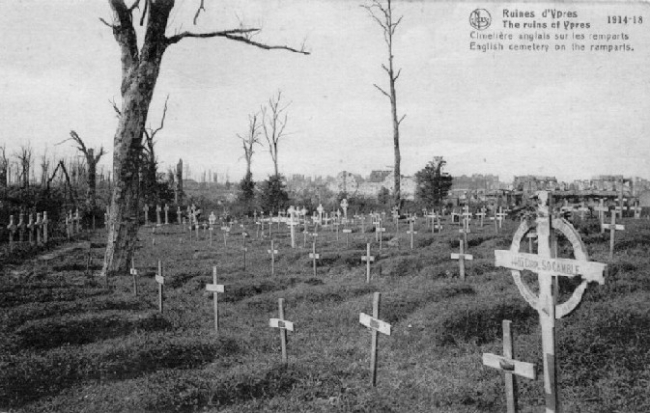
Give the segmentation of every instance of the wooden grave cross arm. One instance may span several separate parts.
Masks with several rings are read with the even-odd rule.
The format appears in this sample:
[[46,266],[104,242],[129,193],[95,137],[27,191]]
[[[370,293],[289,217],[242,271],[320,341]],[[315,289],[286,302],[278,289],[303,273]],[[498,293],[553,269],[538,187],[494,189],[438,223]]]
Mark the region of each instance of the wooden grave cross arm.
[[283,329],[294,332],[294,326],[293,322],[282,319],[276,318],[271,318],[269,322],[269,326],[273,328],[278,328]]

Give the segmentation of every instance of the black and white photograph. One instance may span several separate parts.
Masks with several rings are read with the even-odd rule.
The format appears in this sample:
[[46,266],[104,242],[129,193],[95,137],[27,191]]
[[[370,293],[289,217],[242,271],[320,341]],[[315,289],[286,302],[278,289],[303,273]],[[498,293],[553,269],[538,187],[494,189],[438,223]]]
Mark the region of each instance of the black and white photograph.
[[0,412],[128,413],[132,412],[229,413],[648,413],[650,407],[650,6],[640,1],[272,0],[0,0]]

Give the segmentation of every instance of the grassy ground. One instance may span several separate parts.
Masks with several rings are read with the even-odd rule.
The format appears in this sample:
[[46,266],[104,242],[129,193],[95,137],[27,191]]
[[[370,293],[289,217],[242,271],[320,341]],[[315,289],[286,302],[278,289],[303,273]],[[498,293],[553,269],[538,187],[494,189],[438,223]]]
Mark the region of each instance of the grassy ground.
[[[517,223],[508,221],[499,235],[492,226],[471,229],[468,252],[475,256],[467,265],[467,280],[458,279],[458,264],[448,257],[458,250],[458,227],[446,225],[442,234],[433,234],[420,221],[413,251],[402,224],[399,249],[395,244],[390,224],[380,252],[373,233],[362,233],[355,227],[347,247],[344,235],[321,230],[316,250],[322,256],[314,277],[308,248],[302,248],[303,235],[298,233],[298,248],[290,249],[287,227],[273,228],[278,254],[274,276],[270,272],[269,239],[257,239],[253,226],[244,262],[241,228],[235,226],[225,248],[220,231],[216,231],[212,247],[202,231],[200,240],[191,240],[179,226],[168,226],[155,236],[144,227],[140,234],[142,247],[136,255],[139,295],[134,297],[132,277],[125,275],[111,278],[108,289],[100,279],[85,275],[87,250],[72,251],[47,270],[30,262],[3,267],[0,290],[0,410],[38,412],[138,412],[143,411],[274,412],[505,412],[503,374],[482,366],[482,352],[501,353],[501,320],[512,319],[516,358],[537,364],[538,380],[518,380],[520,412],[542,412],[544,401],[540,330],[537,313],[522,299],[507,270],[494,268],[494,249],[508,249]],[[562,404],[567,412],[650,412],[650,278],[646,275],[650,264],[650,222],[628,219],[625,233],[618,233],[615,259],[608,261],[609,235],[601,235],[595,221],[576,222],[592,260],[609,264],[605,286],[590,285],[578,310],[557,323],[557,353]],[[370,333],[359,322],[359,312],[371,313],[373,292],[382,292],[380,318],[392,324],[392,335],[379,337],[378,386],[369,385]],[[286,319],[295,322],[295,331],[288,334],[289,366],[281,365],[279,330],[268,328],[268,319],[277,316],[278,298],[284,298]],[[205,284],[212,282],[212,266],[217,266],[219,281],[227,290],[220,297],[220,334],[214,331],[212,294],[205,291]],[[165,312],[157,312],[157,287],[154,277],[158,259],[165,267]],[[361,262],[366,240],[372,243],[372,283],[365,283],[365,264]],[[99,268],[102,248],[92,249],[94,270]],[[560,284],[563,297],[570,293],[576,284],[569,281]],[[570,249],[560,239],[560,254],[570,258]],[[92,241],[101,245],[103,234],[97,232]]]

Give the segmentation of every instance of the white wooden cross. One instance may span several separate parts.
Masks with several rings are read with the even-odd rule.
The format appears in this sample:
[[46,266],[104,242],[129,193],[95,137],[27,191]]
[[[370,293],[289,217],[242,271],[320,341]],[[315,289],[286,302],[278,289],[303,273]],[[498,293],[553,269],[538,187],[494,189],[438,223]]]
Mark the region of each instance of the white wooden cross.
[[48,230],[49,220],[47,215],[47,211],[44,211],[43,214],[42,226],[43,238],[43,243],[46,244],[48,243]]
[[290,227],[291,244],[291,248],[295,248],[295,226],[299,224],[299,221],[297,220],[295,216],[297,212],[297,211],[292,205],[288,210],[290,217],[288,223]]
[[[495,266],[511,269],[514,281],[525,300],[539,313],[542,330],[542,340],[544,375],[544,387],[546,395],[546,413],[558,413],[559,403],[556,372],[555,345],[555,319],[559,319],[574,310],[580,302],[589,281],[595,281],[603,285],[605,265],[588,261],[588,257],[578,232],[565,220],[549,216],[551,211],[549,195],[546,191],[539,191],[538,196],[539,206],[535,223],[526,220],[522,222],[514,235],[510,250],[495,250]],[[574,291],[570,299],[563,304],[557,305],[553,292],[553,279],[558,276],[569,277],[582,277],[582,282]],[[551,230],[560,231],[573,246],[575,259],[554,258],[551,246]],[[533,228],[535,228],[538,235],[538,254],[519,253],[522,237]],[[539,297],[522,281],[521,270],[527,270],[538,273]]]
[[366,255],[361,257],[361,261],[365,261],[366,263],[366,282],[370,284],[370,263],[375,261],[375,257],[370,255],[370,243],[367,243],[367,251]]
[[134,296],[138,296],[138,285],[137,280],[138,272],[134,264],[134,259],[133,256],[131,262],[130,275],[132,276],[133,280],[133,290]]
[[161,261],[158,261],[158,272],[155,276],[155,280],[158,284],[159,290],[158,289],[159,305],[159,312],[162,313],[163,311],[163,292],[164,280],[163,269]]
[[348,218],[347,214],[347,210],[349,205],[347,199],[343,199],[340,204],[340,206],[343,210],[344,215],[344,219],[347,220]]
[[414,231],[414,221],[411,219],[409,222],[409,229],[406,233],[410,235],[410,248],[413,249],[414,247],[414,234],[418,234],[416,233],[418,232]]
[[507,213],[503,211],[501,207],[500,206],[499,211],[495,216],[497,217],[499,228],[500,230],[502,227],[503,221],[507,215]]
[[518,376],[534,380],[537,378],[536,372],[534,364],[519,361],[514,359],[514,349],[513,340],[511,332],[511,320],[503,320],[502,324],[503,330],[503,356],[487,353],[483,353],[483,365],[505,372],[506,396],[506,401],[507,413],[516,413],[517,397],[516,398],[514,376]]
[[373,387],[376,386],[377,366],[377,362],[378,332],[390,336],[391,332],[391,325],[379,319],[380,296],[380,292],[375,292],[373,299],[373,312],[372,316],[368,315],[364,313],[360,313],[360,323],[372,330],[371,345],[371,383]]
[[286,341],[287,343],[287,337],[286,330],[294,332],[294,326],[293,322],[285,320],[284,317],[283,298],[279,298],[278,302],[279,308],[279,318],[270,318],[269,326],[273,328],[279,328],[280,330],[281,345],[282,355],[282,360],[285,365],[288,361]]
[[180,225],[182,224],[182,211],[180,207],[181,206],[177,206],[176,214],[177,218],[177,224]]
[[320,258],[320,254],[317,254],[316,251],[316,244],[314,241],[312,244],[312,251],[309,255],[309,258],[313,260],[313,275],[316,276],[316,261]]
[[318,222],[321,226],[322,224],[324,209],[322,205],[323,204],[319,204],[319,205],[316,210],[317,210],[318,214]]
[[227,238],[230,232],[230,228],[229,226],[224,224],[221,228],[221,229],[223,233],[224,243],[224,247],[227,248]]
[[[34,226],[36,230],[37,245],[41,245],[41,233],[40,228],[42,224],[42,217],[41,213],[37,213],[36,216],[36,221],[34,224]],[[30,213],[30,217],[31,219],[31,215]]]
[[608,207],[604,206],[604,199],[601,198],[599,202],[599,206],[595,208],[596,212],[597,210],[599,214],[600,225],[601,223],[601,233],[604,233],[605,230],[602,226],[604,222],[605,213],[609,210]]
[[170,208],[169,208],[168,204],[165,204],[164,208],[165,218],[165,225],[169,225],[169,221],[168,214]]
[[266,251],[268,252],[267,253],[271,255],[271,273],[272,277],[274,275],[275,257],[278,253],[278,250],[274,249],[274,241],[272,238],[271,243],[271,249]]
[[149,208],[148,204],[145,203],[143,210],[145,215],[144,222],[145,226],[148,225],[148,216]]
[[635,206],[631,208],[634,212],[634,218],[636,219],[640,219],[642,209],[637,201],[636,205]]
[[156,208],[156,224],[157,226],[161,226],[162,224],[161,217],[161,213],[162,209],[160,205],[157,205]]
[[14,238],[17,227],[14,221],[14,215],[10,215],[10,221],[7,227],[7,228],[9,232],[9,238],[10,250],[14,250]]
[[460,253],[451,253],[451,259],[459,260],[459,271],[461,280],[465,280],[465,260],[473,260],[473,255],[469,254],[465,254],[464,249],[464,243],[462,239],[459,241],[460,249]]
[[224,285],[217,284],[217,267],[213,266],[213,284],[206,284],[206,290],[213,293],[213,300],[215,320],[215,331],[219,332],[219,322],[218,299],[218,293],[224,293],[225,289]]
[[26,225],[26,227],[28,235],[28,241],[32,246],[34,243],[34,227],[35,229],[33,215],[34,214],[30,213],[28,215],[28,221]]
[[350,238],[350,234],[352,233],[352,229],[345,227],[342,231],[345,235],[346,233],[346,246],[348,246],[349,248]]
[[584,220],[585,218],[586,213],[589,212],[589,208],[586,207],[583,201],[580,208],[578,208],[578,212],[580,212],[580,216],[581,220]]
[[625,226],[616,224],[616,214],[612,212],[611,217],[611,224],[603,224],[601,228],[610,230],[610,253],[609,255],[610,261],[613,257],[614,245],[615,235],[616,230],[625,231]]
[[469,230],[469,224],[472,218],[472,214],[469,210],[469,207],[466,205],[464,208],[462,215],[463,219],[463,227],[467,230]]

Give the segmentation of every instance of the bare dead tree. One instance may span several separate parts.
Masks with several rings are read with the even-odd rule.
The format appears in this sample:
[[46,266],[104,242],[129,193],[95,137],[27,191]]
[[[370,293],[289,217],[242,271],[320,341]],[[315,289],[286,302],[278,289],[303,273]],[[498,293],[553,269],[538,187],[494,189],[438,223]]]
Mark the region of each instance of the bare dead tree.
[[261,145],[260,138],[261,131],[260,130],[260,125],[257,113],[249,115],[249,122],[247,134],[244,136],[237,134],[237,137],[241,140],[244,151],[244,155],[247,165],[246,179],[250,180],[252,176],[251,168],[252,164],[252,158],[254,151],[254,145],[256,144]]
[[21,145],[19,152],[14,156],[17,158],[19,166],[19,172],[20,178],[22,182],[22,188],[29,188],[31,167],[33,162],[32,155],[33,157],[33,151],[29,142],[25,145]]
[[391,0],[386,0],[385,6],[381,0],[371,0],[369,4],[360,6],[366,9],[375,22],[381,27],[388,52],[388,66],[382,64],[382,67],[388,76],[389,82],[389,90],[388,92],[376,84],[372,85],[390,100],[393,129],[394,157],[394,201],[395,205],[399,210],[401,207],[401,172],[400,168],[401,158],[399,146],[399,128],[406,115],[402,115],[398,120],[397,101],[397,97],[395,84],[401,73],[401,68],[395,73],[394,65],[393,44],[393,37],[396,30],[402,19],[402,16],[394,20]]
[[158,164],[155,152],[155,137],[164,127],[165,120],[168,107],[169,94],[168,94],[164,104],[162,116],[160,121],[160,125],[156,128],[146,128],[143,130],[144,134],[144,144],[142,153],[143,159],[141,173],[142,175],[146,199],[152,198],[153,200],[157,200],[158,196],[157,185],[157,168]]
[[[73,130],[70,133],[71,138],[70,138],[60,143],[62,143],[68,140],[74,141],[77,145],[77,149],[81,152],[85,159],[86,165],[86,180],[87,185],[86,202],[87,210],[91,213],[95,212],[96,202],[96,177],[97,165],[102,157],[106,154],[103,147],[100,147],[99,152],[95,155],[94,148],[87,148],[80,136]],[[80,174],[82,171],[78,169],[77,173]],[[67,171],[64,169],[67,177]]]
[[[107,0],[114,16],[111,22],[99,19],[110,28],[120,49],[122,66],[121,96],[122,100],[118,127],[114,137],[113,168],[113,183],[106,249],[102,273],[105,276],[116,271],[126,271],[133,251],[137,235],[138,174],[142,150],[142,142],[149,109],[165,51],[172,45],[189,38],[201,39],[214,38],[223,38],[268,50],[284,50],[304,54],[310,54],[304,50],[282,45],[268,45],[252,39],[250,34],[259,33],[259,28],[241,28],[203,32],[184,31],[168,37],[166,33],[170,14],[175,6],[175,0],[144,0],[144,5],[140,13],[139,25],[144,27],[144,39],[139,47],[134,11],[138,9],[143,0],[134,0],[129,7],[125,0]],[[195,22],[204,8],[201,0],[194,18]]]
[[284,105],[281,103],[282,93],[278,90],[277,97],[269,98],[268,106],[262,106],[261,110],[262,116],[262,128],[267,142],[269,146],[269,151],[274,164],[275,176],[279,176],[278,157],[278,145],[281,138],[285,136],[285,130],[288,119],[288,115],[286,111],[289,104]]

